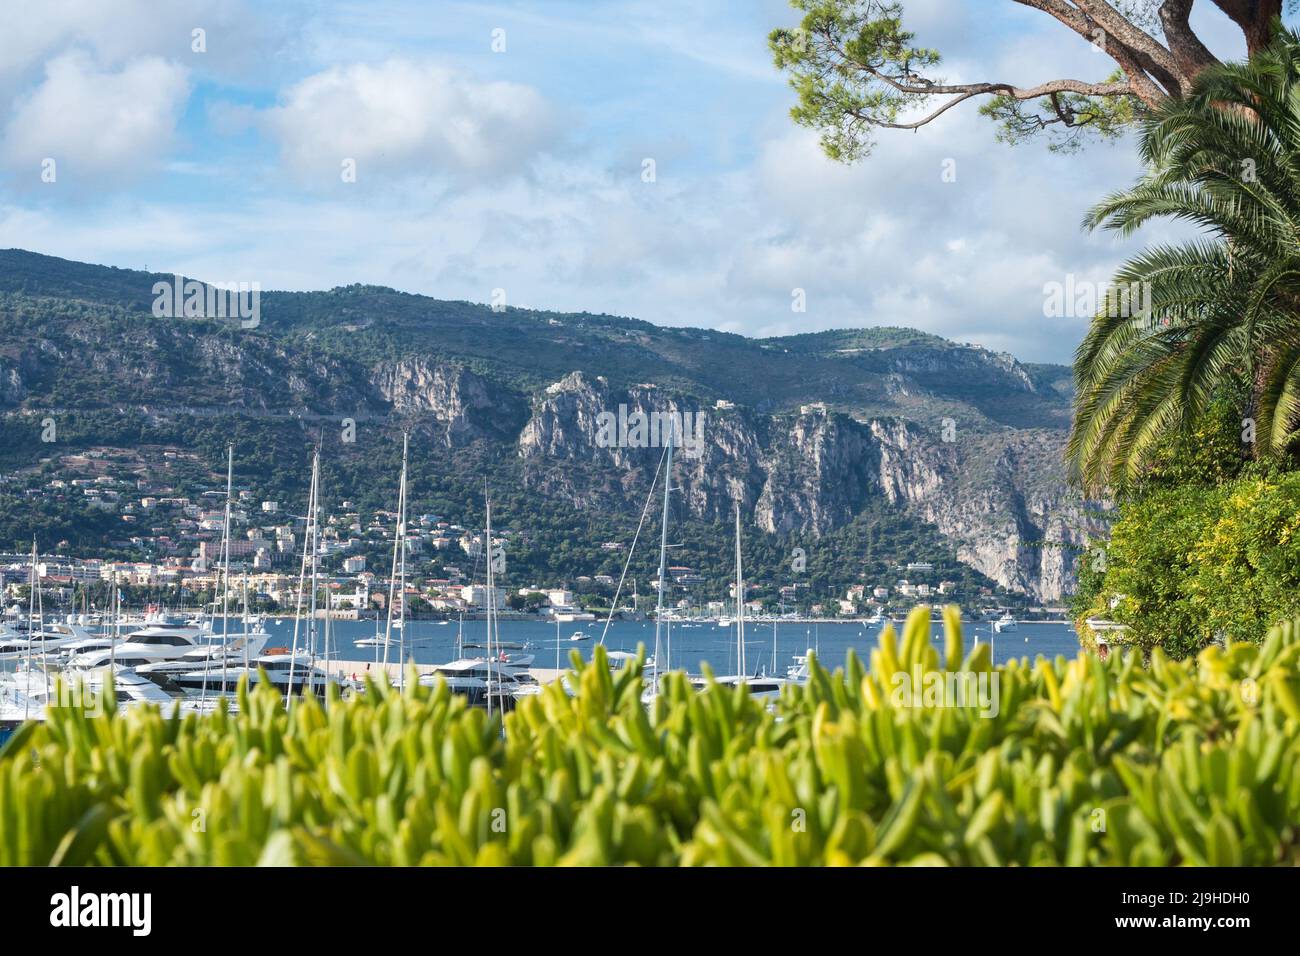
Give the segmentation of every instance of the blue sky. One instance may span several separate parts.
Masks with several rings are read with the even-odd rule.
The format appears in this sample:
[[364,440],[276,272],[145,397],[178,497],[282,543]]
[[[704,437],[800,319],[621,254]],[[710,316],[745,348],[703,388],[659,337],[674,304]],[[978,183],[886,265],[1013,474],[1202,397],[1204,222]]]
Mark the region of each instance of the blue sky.
[[[488,301],[499,288],[509,305],[630,315],[658,323],[705,326],[757,336],[867,325],[908,325],[1039,361],[1068,361],[1085,322],[1043,316],[1043,285],[1067,279],[1101,282],[1134,245],[1082,234],[1077,225],[1091,202],[1137,175],[1131,144],[1099,146],[1074,157],[997,144],[990,123],[964,108],[917,133],[884,134],[873,157],[849,169],[822,158],[813,135],[788,121],[792,93],[770,64],[765,35],[797,20],[783,0],[616,0],[497,2],[170,0],[49,0],[15,6],[0,41],[0,95],[11,105],[0,134],[0,244],[93,262],[287,289],[317,289],[363,281],[450,299]],[[1110,72],[1109,62],[1044,15],[1004,0],[907,0],[907,22],[922,43],[944,51],[946,77],[1034,82],[1066,75],[1092,79]],[[1203,2],[1196,21],[1220,56],[1241,54],[1232,26]],[[806,313],[790,308],[796,287],[806,292]],[[957,182],[941,181],[947,159],[957,161]],[[42,181],[42,162],[55,159],[56,181]],[[195,28],[205,30],[206,52],[191,49]],[[342,181],[343,161],[355,161],[356,182]],[[494,31],[504,31],[505,52],[493,52]],[[653,183],[641,176],[646,158],[656,164]]]

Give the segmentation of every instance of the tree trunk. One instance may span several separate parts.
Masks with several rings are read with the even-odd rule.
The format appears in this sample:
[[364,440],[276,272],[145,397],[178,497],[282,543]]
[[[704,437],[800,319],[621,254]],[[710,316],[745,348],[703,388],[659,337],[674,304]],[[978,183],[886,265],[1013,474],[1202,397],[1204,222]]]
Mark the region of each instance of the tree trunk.
[[1271,27],[1273,20],[1282,14],[1283,0],[1213,0],[1216,6],[1221,10],[1241,28],[1246,39],[1248,55],[1252,56],[1268,45],[1272,38]]

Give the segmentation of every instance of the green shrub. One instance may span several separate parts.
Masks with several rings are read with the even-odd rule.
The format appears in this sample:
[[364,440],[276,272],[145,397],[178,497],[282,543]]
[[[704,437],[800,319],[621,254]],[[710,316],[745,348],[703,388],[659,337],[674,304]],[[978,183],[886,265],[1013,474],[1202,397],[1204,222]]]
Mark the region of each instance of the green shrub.
[[[399,693],[375,684],[355,700],[301,701],[289,715],[273,691],[240,692],[239,713],[175,719],[145,708],[93,717],[66,707],[19,731],[0,752],[0,864],[684,864],[1232,865],[1295,864],[1300,839],[1300,622],[1275,629],[1264,643],[1209,648],[1195,661],[1171,662],[1157,649],[1145,668],[1137,654],[1014,662],[992,669],[987,644],[965,649],[955,611],[946,615],[945,648],[930,644],[928,612],[917,610],[899,637],[886,627],[866,669],[854,654],[834,674],[817,665],[807,686],[789,688],[771,711],[743,690],[695,692],[675,674],[648,711],[636,667],[611,674],[602,649],[571,678],[572,697],[558,683],[522,703],[504,722],[467,708],[442,686]],[[962,706],[900,706],[900,675],[931,676],[945,669],[998,678],[996,716]]]
[[1222,639],[1259,642],[1274,623],[1300,615],[1300,472],[1260,477],[1242,477],[1218,486],[1190,485],[1157,489],[1124,504],[1105,553],[1105,573],[1092,606],[1080,616],[1098,613],[1129,625],[1128,640],[1142,648],[1160,647],[1170,656],[1183,657]]

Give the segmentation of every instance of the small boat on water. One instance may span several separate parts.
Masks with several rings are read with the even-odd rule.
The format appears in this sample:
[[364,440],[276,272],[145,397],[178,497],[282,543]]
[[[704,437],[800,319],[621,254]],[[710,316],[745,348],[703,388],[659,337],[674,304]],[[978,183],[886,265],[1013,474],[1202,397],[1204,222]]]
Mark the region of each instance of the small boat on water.
[[787,668],[787,682],[798,685],[806,684],[810,676],[810,661],[814,654],[814,650],[810,648],[802,655],[795,655],[793,664]]
[[570,641],[576,642],[589,640],[591,635],[588,634],[582,631],[576,631],[570,636]]
[[1008,631],[1017,629],[1018,623],[1008,610],[992,624],[994,633],[1002,633]]

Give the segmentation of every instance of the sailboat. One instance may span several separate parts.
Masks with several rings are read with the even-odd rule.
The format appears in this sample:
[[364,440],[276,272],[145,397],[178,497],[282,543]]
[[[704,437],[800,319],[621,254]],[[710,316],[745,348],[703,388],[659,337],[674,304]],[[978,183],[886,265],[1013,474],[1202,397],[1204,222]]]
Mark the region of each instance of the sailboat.
[[[294,630],[288,666],[288,690],[295,689],[295,678],[301,678],[308,689],[314,690],[319,678],[323,685],[325,676],[316,666],[318,574],[319,556],[319,506],[320,449],[318,445],[313,456],[312,473],[304,539],[303,561],[300,573],[297,602],[295,607]],[[305,652],[299,655],[299,635],[302,622],[304,587],[309,583],[310,590],[306,619]],[[288,707],[291,712],[295,695],[291,692],[287,695]]]
[[[504,647],[499,634],[499,624],[496,612],[492,525],[492,504],[485,479],[485,515],[486,519],[484,551],[486,555],[486,631],[485,656],[476,658],[461,658],[439,665],[420,677],[420,684],[430,686],[442,679],[453,693],[465,697],[472,706],[484,706],[491,713],[512,709],[517,698],[530,690],[535,681],[528,669],[535,659],[533,654],[511,654]],[[470,647],[458,636],[458,648]]]
[[[663,661],[663,670],[668,671],[671,659],[670,645],[671,635],[671,622],[666,619],[664,611],[664,598],[667,569],[666,563],[669,510],[669,498],[671,487],[673,440],[667,442],[665,451],[664,488],[661,528],[661,536],[655,617],[655,642],[651,668],[651,679],[642,696],[643,703],[652,704],[660,692],[660,662]],[[666,647],[661,644],[661,630],[665,630],[664,639]]]
[[744,686],[753,697],[772,698],[778,697],[783,686],[790,682],[785,678],[774,676],[752,676],[748,674],[745,641],[745,591],[742,556],[740,504],[738,500],[735,504],[735,548],[736,570],[735,588],[736,600],[737,659],[738,669],[736,674],[716,678],[715,682],[721,687]]
[[405,620],[406,598],[406,509],[408,466],[408,435],[404,432],[403,441],[402,466],[399,481],[398,514],[394,537],[394,545],[388,595],[386,603],[386,627],[382,638],[377,632],[374,638],[355,642],[361,646],[383,646],[382,664],[386,673],[389,661],[389,649],[394,643],[393,630],[397,631],[396,641],[398,645],[399,667],[398,683],[399,689],[404,689],[406,636]]

